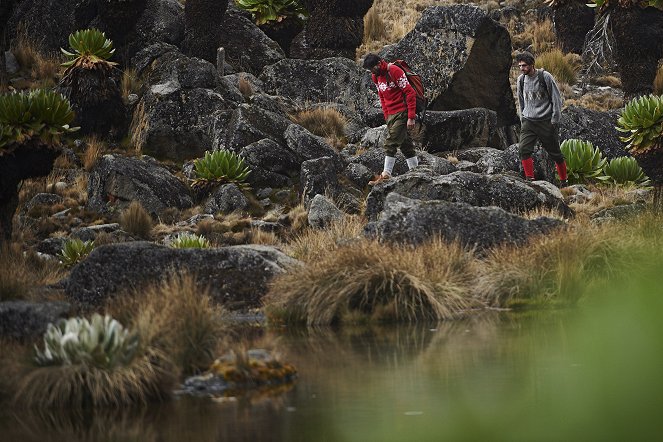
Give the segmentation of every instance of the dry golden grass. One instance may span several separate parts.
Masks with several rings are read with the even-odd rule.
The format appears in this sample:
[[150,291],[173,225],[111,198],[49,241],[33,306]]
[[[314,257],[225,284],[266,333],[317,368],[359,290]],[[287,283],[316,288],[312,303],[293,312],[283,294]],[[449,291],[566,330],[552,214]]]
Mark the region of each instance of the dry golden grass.
[[251,97],[254,93],[253,88],[250,82],[244,75],[240,75],[238,81],[238,88],[241,94],[246,98]]
[[541,21],[532,23],[525,27],[531,32],[532,38],[532,48],[535,54],[541,54],[552,50],[555,46],[556,38],[552,22],[548,19]]
[[384,41],[387,37],[386,27],[376,8],[372,7],[371,8],[364,17],[364,31],[363,40],[364,42],[375,41]]
[[663,64],[661,64],[658,69],[654,82],[653,88],[654,94],[659,95],[663,95]]
[[471,285],[476,271],[477,260],[471,252],[456,244],[450,245],[441,240],[437,239],[417,248],[382,244],[375,241],[361,240],[320,257],[275,279],[264,301],[266,314],[272,321],[313,325],[325,325],[361,321],[380,322],[452,319],[478,304],[471,297]]
[[92,170],[104,153],[106,147],[104,142],[95,136],[90,136],[86,141],[86,148],[83,157],[83,165],[85,170],[89,172]]
[[614,88],[621,88],[622,84],[621,79],[615,76],[611,75],[605,75],[607,76],[602,76],[592,79],[592,83],[598,86],[608,86]]
[[301,125],[315,135],[326,138],[331,145],[337,147],[341,147],[345,145],[345,129],[347,122],[346,118],[336,109],[328,107],[318,107],[316,108],[301,111],[291,116],[291,120],[297,124]]
[[315,261],[328,254],[333,252],[346,243],[358,240],[361,236],[364,224],[360,217],[356,216],[346,215],[339,221],[333,223],[324,229],[318,229],[308,228],[304,230],[291,241],[287,247],[288,254],[296,258],[305,262]]
[[59,55],[45,54],[38,44],[33,41],[25,32],[19,31],[17,38],[14,41],[10,49],[16,58],[21,68],[29,72],[32,83],[31,87],[36,88],[46,88],[55,86],[60,69],[62,60]]
[[251,228],[249,232],[250,236],[250,242],[253,244],[257,244],[275,246],[282,246],[282,242],[276,234],[272,232],[265,231],[261,229],[257,228]]
[[32,290],[41,286],[56,283],[64,277],[64,270],[57,262],[41,260],[33,252],[24,253],[18,244],[5,244],[0,249],[0,301],[16,299],[33,299]]
[[153,225],[153,221],[150,215],[142,206],[138,201],[132,201],[130,205],[124,210],[120,216],[120,224],[125,231],[140,238],[149,239]]
[[142,85],[142,81],[138,77],[134,68],[128,68],[122,72],[120,87],[121,94],[124,101],[126,104],[129,94],[138,94]]
[[179,275],[175,272],[168,276],[163,283],[153,285],[130,296],[123,297],[110,307],[113,316],[133,325],[139,332],[142,339],[153,347],[167,353],[170,361],[181,371],[186,374],[199,372],[208,368],[217,355],[217,351],[227,333],[224,323],[225,310],[214,303],[207,287],[196,280],[195,276],[188,274]]
[[557,49],[553,49],[543,53],[536,57],[536,66],[544,69],[552,74],[555,78],[557,82],[565,83],[572,85],[576,83],[576,75],[578,71],[578,67],[575,56],[570,56],[567,54],[563,54],[561,50]]
[[589,93],[577,98],[565,100],[565,105],[568,106],[572,105],[598,111],[606,111],[623,107],[623,98],[612,93],[608,91],[600,92]]

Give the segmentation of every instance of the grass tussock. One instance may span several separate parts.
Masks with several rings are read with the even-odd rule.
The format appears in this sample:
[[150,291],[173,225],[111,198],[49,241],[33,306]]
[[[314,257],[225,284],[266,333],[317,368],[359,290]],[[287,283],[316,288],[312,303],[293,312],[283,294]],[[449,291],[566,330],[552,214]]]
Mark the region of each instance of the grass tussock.
[[578,98],[569,99],[565,100],[565,105],[569,106],[572,105],[586,108],[591,110],[600,111],[606,111],[623,107],[623,98],[609,91],[604,91],[600,92],[594,92],[585,94]]
[[364,17],[364,33],[363,40],[364,42],[383,41],[387,38],[387,32],[385,23],[382,19],[377,11],[377,9],[372,7]]
[[153,347],[168,354],[169,359],[180,372],[187,374],[199,372],[208,368],[213,360],[227,332],[223,324],[224,310],[214,303],[207,287],[200,284],[193,275],[187,274],[180,275],[172,274],[164,282],[152,286],[134,295],[119,301],[110,308],[114,316],[134,325],[139,332],[142,339],[146,340]]
[[450,245],[438,239],[418,248],[395,246],[364,240],[337,250],[275,279],[265,300],[265,312],[271,320],[278,322],[324,325],[362,321],[378,322],[432,320],[450,319],[466,311],[477,303],[469,296],[476,261],[471,252],[456,244]]
[[83,156],[83,165],[85,170],[89,172],[94,168],[100,159],[103,155],[105,150],[105,143],[95,136],[90,136],[86,142],[86,147]]
[[318,107],[301,111],[293,115],[291,118],[295,123],[301,125],[312,133],[316,135],[327,139],[332,145],[337,147],[345,144],[345,129],[347,122],[346,118],[336,109],[329,107]]
[[10,49],[16,58],[22,69],[27,72],[31,80],[31,87],[36,88],[43,88],[54,87],[57,82],[57,78],[59,74],[62,60],[59,56],[45,53],[40,46],[35,42],[23,31],[19,31],[18,36],[13,43]]
[[120,89],[123,100],[126,104],[128,101],[128,96],[132,94],[138,94],[142,86],[142,82],[137,75],[134,68],[128,68],[122,72],[122,75],[120,85]]
[[663,64],[661,64],[658,69],[657,72],[656,76],[654,80],[653,88],[654,94],[659,95],[663,95]]
[[241,94],[246,98],[250,97],[254,94],[253,87],[248,79],[243,75],[239,75],[238,82],[238,88]]
[[574,85],[577,81],[576,76],[578,71],[578,67],[575,55],[564,54],[560,49],[552,49],[539,55],[536,59],[536,66],[541,67],[552,74],[558,82],[565,83],[569,85]]
[[532,48],[535,53],[540,54],[552,50],[556,41],[553,24],[549,19],[541,21],[536,21],[526,28],[531,32],[532,38]]
[[341,220],[333,223],[325,229],[315,229],[311,228],[303,229],[290,243],[287,249],[289,254],[294,257],[305,262],[310,262],[315,261],[337,250],[347,243],[357,241],[361,236],[364,224],[358,216],[345,215]]
[[606,75],[604,76],[600,76],[592,79],[592,84],[599,86],[608,86],[614,88],[622,88],[622,83],[620,78],[613,75]]
[[138,201],[132,201],[132,203],[124,210],[120,216],[120,224],[125,231],[140,238],[149,239],[153,225],[153,221],[150,215],[142,206]]
[[31,290],[37,287],[58,282],[64,275],[64,270],[57,262],[42,260],[33,253],[24,253],[17,244],[5,244],[0,249],[0,301],[16,300],[23,299],[32,299]]

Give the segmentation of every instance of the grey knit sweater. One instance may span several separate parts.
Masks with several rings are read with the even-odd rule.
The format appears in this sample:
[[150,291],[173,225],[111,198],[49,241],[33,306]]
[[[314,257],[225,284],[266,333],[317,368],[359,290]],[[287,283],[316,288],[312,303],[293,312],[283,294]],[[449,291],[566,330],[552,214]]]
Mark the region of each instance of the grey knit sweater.
[[550,120],[554,124],[559,123],[561,117],[562,99],[559,89],[552,75],[548,72],[544,70],[545,90],[541,90],[539,83],[538,71],[531,76],[525,75],[523,86],[523,90],[521,90],[521,78],[524,74],[520,75],[517,81],[517,91],[521,112],[521,119],[536,121]]

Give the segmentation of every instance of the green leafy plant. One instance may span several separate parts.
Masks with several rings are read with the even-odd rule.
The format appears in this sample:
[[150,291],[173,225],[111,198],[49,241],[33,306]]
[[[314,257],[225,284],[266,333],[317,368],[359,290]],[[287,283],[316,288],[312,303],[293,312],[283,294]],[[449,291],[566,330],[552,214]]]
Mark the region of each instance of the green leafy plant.
[[644,8],[649,7],[653,7],[658,9],[663,10],[663,0],[592,0],[592,2],[586,5],[593,8],[609,8],[607,7],[618,5],[623,8],[629,8],[640,7]]
[[603,180],[603,169],[606,163],[606,159],[602,155],[601,151],[590,142],[577,139],[567,139],[561,144],[560,148],[566,159],[569,183],[574,184],[583,183],[593,179]]
[[648,186],[650,182],[649,178],[648,178],[634,157],[625,157],[612,158],[604,167],[603,172],[609,182],[619,185],[623,185],[634,184],[640,186]]
[[111,66],[118,63],[108,61],[114,52],[112,41],[106,38],[105,33],[93,28],[84,30],[77,31],[69,35],[69,44],[72,52],[66,50],[61,48],[61,51],[69,60],[62,65],[68,68],[81,67],[88,69],[93,69],[102,66]]
[[196,177],[193,183],[193,187],[202,187],[213,184],[230,183],[242,184],[246,179],[250,172],[249,168],[245,164],[243,159],[233,152],[226,150],[219,150],[211,152],[207,151],[204,157],[194,161],[194,169]]
[[83,241],[79,239],[70,239],[65,243],[59,256],[62,264],[68,267],[78,263],[88,256],[95,246],[93,241]]
[[61,136],[79,129],[68,126],[74,120],[74,113],[71,108],[69,101],[59,93],[52,91],[37,90],[29,92],[13,93],[0,96],[0,155],[6,152],[10,152],[22,145],[35,140],[41,145],[49,147],[59,147]]
[[110,369],[119,365],[127,365],[132,361],[138,348],[139,340],[138,335],[124,328],[120,323],[109,316],[94,314],[89,321],[84,318],[71,318],[67,320],[62,319],[56,324],[49,324],[43,337],[44,345],[43,352],[35,345],[35,362],[41,366],[55,366],[85,364],[100,368]]
[[651,150],[660,149],[663,145],[663,96],[648,95],[635,98],[627,104],[618,120],[616,129],[622,132],[630,135],[619,138],[628,143],[626,147],[631,153],[635,154],[644,153]]
[[197,249],[210,248],[211,246],[210,242],[203,236],[190,233],[181,233],[171,242],[171,247],[176,248],[195,248]]
[[297,0],[236,0],[236,4],[241,8],[252,13],[257,25],[261,25],[271,21],[275,21],[279,22],[288,17],[294,17],[303,20],[308,17],[308,13],[305,7]]

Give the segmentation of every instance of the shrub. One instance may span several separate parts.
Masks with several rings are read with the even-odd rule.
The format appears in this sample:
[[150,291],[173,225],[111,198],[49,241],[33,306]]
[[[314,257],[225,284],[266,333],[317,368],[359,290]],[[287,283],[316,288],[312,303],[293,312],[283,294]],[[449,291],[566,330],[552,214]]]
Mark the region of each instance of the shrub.
[[635,98],[627,103],[617,122],[617,130],[630,135],[620,138],[621,140],[628,143],[626,147],[632,154],[640,154],[655,149],[660,149],[663,144],[663,96],[648,95]]
[[651,183],[634,157],[619,157],[611,160],[604,166],[604,173],[608,180],[610,182],[618,185],[633,184],[641,186],[647,186]]
[[61,48],[62,53],[69,59],[63,65],[69,69],[77,67],[81,67],[85,69],[93,69],[102,66],[109,66],[117,64],[108,61],[115,51],[112,47],[112,41],[106,38],[104,33],[94,28],[77,31],[69,35],[69,44],[73,53]]
[[195,187],[201,187],[225,183],[235,183],[242,186],[250,172],[249,168],[245,164],[243,159],[235,153],[228,150],[219,150],[211,152],[206,151],[205,156],[194,161],[194,169],[196,177],[192,185]]
[[257,25],[261,25],[271,21],[275,21],[279,22],[288,17],[294,17],[298,19],[303,20],[308,17],[308,13],[306,9],[299,0],[236,0],[237,5],[242,9],[251,12]]
[[94,241],[87,241],[83,242],[82,240],[76,238],[69,240],[65,243],[59,256],[62,264],[68,267],[77,264],[87,257],[95,247]]
[[561,50],[557,49],[552,49],[537,56],[536,61],[537,66],[542,67],[553,75],[557,81],[571,85],[576,84],[576,77],[577,69],[568,55],[563,54]]
[[326,138],[333,144],[336,144],[344,139],[345,135],[345,127],[347,122],[344,116],[336,109],[328,107],[319,107],[299,112],[292,116],[292,120],[308,130],[315,135]]
[[386,27],[377,9],[372,7],[364,17],[364,31],[363,40],[364,42],[373,41],[384,41],[387,37]]
[[79,318],[62,319],[56,325],[49,324],[43,337],[44,345],[43,351],[35,346],[35,361],[39,366],[85,364],[100,368],[111,369],[119,365],[128,365],[133,359],[138,348],[138,335],[131,333],[118,322],[109,316],[94,314],[90,320]]
[[148,239],[149,238],[153,225],[153,221],[150,215],[138,201],[132,201],[128,208],[123,211],[120,217],[120,224],[125,231],[140,238]]
[[0,95],[0,155],[12,151],[18,147],[34,140],[41,145],[49,147],[56,147],[60,145],[60,140],[63,135],[78,129],[68,127],[74,118],[74,114],[67,99],[57,92],[41,90]]
[[567,139],[560,146],[562,152],[566,160],[568,175],[568,179],[571,184],[585,183],[589,180],[596,179],[601,179],[606,161],[603,157],[601,151],[593,146],[591,142],[575,139]]
[[39,258],[33,253],[25,253],[16,245],[5,244],[0,247],[0,302],[15,299],[28,299],[31,289],[38,286],[49,284],[53,284],[61,280],[63,271],[62,267],[59,263],[49,260],[44,260]]
[[176,248],[194,248],[198,249],[209,248],[211,247],[210,243],[204,236],[191,233],[181,233],[171,242],[171,247]]

